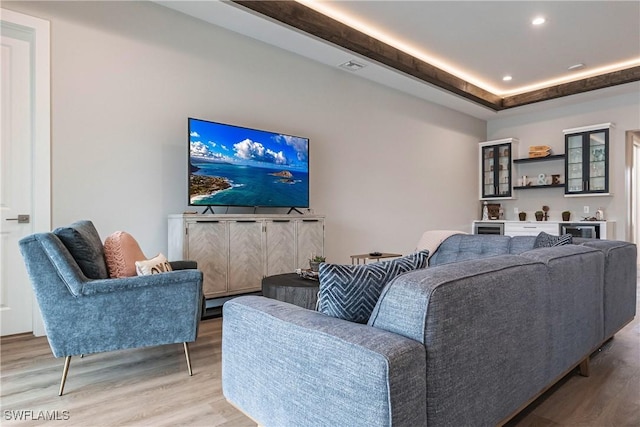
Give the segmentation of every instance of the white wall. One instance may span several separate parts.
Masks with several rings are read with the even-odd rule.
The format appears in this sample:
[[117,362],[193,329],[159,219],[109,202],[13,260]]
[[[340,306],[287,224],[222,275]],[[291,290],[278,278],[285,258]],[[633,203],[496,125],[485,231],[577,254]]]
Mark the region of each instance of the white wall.
[[[517,207],[528,214],[527,219],[533,218],[533,213],[544,205],[549,205],[551,220],[561,220],[561,211],[566,210],[571,211],[571,220],[581,219],[585,216],[594,216],[597,208],[604,208],[606,220],[616,220],[616,239],[625,240],[626,221],[625,160],[625,131],[640,129],[640,98],[637,93],[625,94],[563,107],[548,108],[543,111],[519,116],[501,118],[488,121],[487,134],[489,140],[510,137],[520,138],[519,153],[514,158],[524,158],[528,156],[528,147],[534,145],[550,145],[556,155],[565,152],[563,129],[613,122],[615,126],[610,131],[610,178],[609,185],[611,196],[565,198],[563,188],[540,189],[515,191],[517,200],[504,201],[506,219],[517,220],[512,208]],[[564,161],[557,161],[531,165],[519,165],[513,175],[517,178],[524,170],[531,176],[540,173],[560,173],[564,179]],[[583,214],[583,206],[589,206],[590,214]]]
[[485,139],[486,122],[452,111],[325,66],[150,3],[139,2],[3,2],[3,7],[51,20],[52,88],[52,218],[54,227],[83,218],[93,219],[103,237],[116,230],[130,230],[149,257],[167,249],[167,215],[188,210],[186,192],[187,116],[310,137],[311,206],[315,212],[327,214],[326,251],[329,261],[348,262],[348,255],[376,250],[409,253],[424,230],[440,228],[470,230],[470,222],[478,216],[477,185],[477,142]]

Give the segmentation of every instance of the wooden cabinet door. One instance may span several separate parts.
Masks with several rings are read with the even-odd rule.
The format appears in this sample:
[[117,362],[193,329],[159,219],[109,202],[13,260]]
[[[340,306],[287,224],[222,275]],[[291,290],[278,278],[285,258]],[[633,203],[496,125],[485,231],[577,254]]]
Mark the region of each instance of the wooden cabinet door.
[[198,267],[203,273],[203,292],[206,298],[210,298],[223,295],[227,293],[227,268],[229,257],[229,249],[226,222],[214,222],[199,222],[189,223],[187,227],[188,239],[188,247],[186,252],[189,259],[197,261]]
[[262,231],[263,223],[260,221],[229,221],[229,269],[228,292],[232,294],[246,292],[261,290],[261,282],[264,275],[263,246]]
[[266,252],[266,276],[295,272],[296,267],[295,246],[295,222],[291,220],[272,220],[265,222],[266,230],[265,236]]
[[297,268],[301,268],[304,269],[309,268],[309,257],[317,255],[324,255],[324,222],[321,220],[297,220],[297,243]]

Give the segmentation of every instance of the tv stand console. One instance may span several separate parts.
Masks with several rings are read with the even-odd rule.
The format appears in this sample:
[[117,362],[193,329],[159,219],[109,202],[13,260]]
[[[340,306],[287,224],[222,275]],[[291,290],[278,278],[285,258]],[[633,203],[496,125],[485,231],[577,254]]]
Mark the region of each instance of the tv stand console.
[[173,260],[181,259],[197,261],[198,267],[204,274],[203,290],[206,298],[213,298],[257,291],[261,290],[262,279],[267,276],[293,272],[298,268],[309,268],[308,260],[311,255],[324,255],[324,215],[302,215],[293,217],[289,215],[265,215],[199,214],[178,214],[168,216],[168,259]]

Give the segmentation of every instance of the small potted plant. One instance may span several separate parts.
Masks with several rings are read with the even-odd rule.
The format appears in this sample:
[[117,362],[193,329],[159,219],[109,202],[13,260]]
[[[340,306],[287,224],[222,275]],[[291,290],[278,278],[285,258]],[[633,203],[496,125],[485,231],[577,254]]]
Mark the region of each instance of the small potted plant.
[[565,221],[569,221],[570,219],[570,211],[564,211],[560,214],[562,215],[562,220]]
[[318,272],[319,270],[319,264],[324,262],[326,261],[326,257],[322,256],[314,255],[316,256],[312,256],[309,260],[309,263],[310,267],[313,272]]
[[542,221],[544,216],[544,212],[540,210],[539,210],[535,212],[535,216],[537,221]]
[[527,212],[519,212],[518,217],[519,215],[519,220],[522,221],[526,221],[527,214],[525,213]]

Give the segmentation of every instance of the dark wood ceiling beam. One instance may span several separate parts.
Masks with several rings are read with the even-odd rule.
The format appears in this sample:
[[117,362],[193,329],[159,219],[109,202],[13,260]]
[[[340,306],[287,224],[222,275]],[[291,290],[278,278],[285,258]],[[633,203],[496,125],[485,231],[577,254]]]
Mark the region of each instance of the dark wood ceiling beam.
[[587,78],[550,87],[510,96],[503,98],[503,109],[511,108],[562,97],[610,87],[618,85],[640,81],[640,66],[638,66]]
[[420,80],[451,92],[497,111],[576,94],[632,82],[640,81],[640,66],[588,78],[502,98],[387,44],[303,5],[294,1],[260,1],[230,0],[234,3],[315,37],[326,41]]
[[304,32],[375,61],[395,70],[405,73],[415,78],[431,84],[493,109],[500,109],[502,98],[410,55],[301,4],[294,1],[253,1],[236,0],[232,2]]

